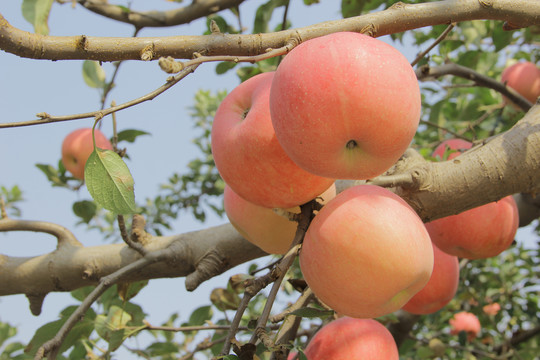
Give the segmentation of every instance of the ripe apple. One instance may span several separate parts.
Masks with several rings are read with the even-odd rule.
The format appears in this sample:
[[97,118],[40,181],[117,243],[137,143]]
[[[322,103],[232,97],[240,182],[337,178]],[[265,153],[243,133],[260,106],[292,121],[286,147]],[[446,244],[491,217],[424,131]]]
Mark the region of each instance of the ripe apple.
[[483,307],[483,310],[485,314],[493,316],[497,314],[501,309],[501,307],[499,303],[495,302],[495,303],[488,304]]
[[[256,245],[266,252],[272,254],[284,254],[288,251],[296,233],[297,226],[297,222],[291,221],[269,208],[262,207],[249,202],[238,195],[226,184],[224,194],[224,205],[225,211],[231,223],[244,238]],[[333,185],[320,196],[324,203],[335,197],[336,193],[335,185]],[[300,213],[300,206],[292,208],[286,210],[292,213]]]
[[270,72],[255,76],[236,87],[223,101],[216,112],[211,135],[212,151],[217,169],[224,180],[239,196],[255,204],[270,208],[289,208],[306,203],[322,193],[332,185],[335,180],[311,174],[300,168],[287,156],[276,138],[270,117],[269,102],[270,87],[274,73]]
[[359,33],[341,32],[309,40],[297,46],[285,57],[276,70],[270,96],[270,109],[277,138],[291,159],[307,171],[321,176],[339,179],[368,179],[381,174],[390,168],[409,146],[418,126],[421,106],[419,86],[415,73],[406,58],[396,49],[380,40]]
[[[519,216],[516,203],[512,197],[508,196],[498,201],[465,211],[459,214],[441,218],[426,224],[427,229],[434,244],[446,253],[467,259],[476,259],[496,256],[509,247],[513,240],[519,224]],[[464,150],[472,147],[471,143],[457,139],[451,139],[445,141],[438,146],[433,153],[434,157],[443,158],[447,147],[453,150]],[[461,152],[455,152],[448,155],[449,160],[458,156]]]
[[449,320],[451,327],[451,334],[458,334],[462,331],[466,332],[469,341],[472,341],[479,333],[481,329],[481,325],[476,315],[472,314],[473,313],[463,311],[455,314],[453,318]]
[[534,63],[528,62],[518,62],[504,69],[502,73],[501,80],[504,83],[509,87],[513,88],[517,92],[531,102],[535,103],[540,94],[540,70]]
[[[62,156],[62,162],[65,168],[76,178],[82,180],[84,179],[84,170],[86,162],[93,151],[92,128],[82,128],[74,131],[67,135],[63,141],[61,150]],[[113,150],[112,144],[104,134],[96,128],[94,132],[95,136],[96,146],[102,149]]]
[[456,150],[456,152],[453,152],[448,155],[447,160],[451,160],[460,155],[462,151],[472,148],[472,143],[465,140],[459,139],[449,139],[442,142],[433,152],[432,156],[441,160],[445,158],[444,156],[448,150]]
[[356,319],[348,317],[343,317],[329,323],[321,328],[314,336],[308,344],[305,350],[305,354],[308,360],[342,360],[346,359],[351,360],[398,360],[399,356],[397,346],[390,332],[381,324],[375,320],[371,319]]
[[403,199],[386,189],[372,185],[359,185],[346,189],[326,204],[312,222],[306,234],[300,254],[300,266],[306,281],[314,293],[326,304],[342,315],[358,318],[372,318],[384,315],[400,309],[410,298],[424,287],[430,278],[433,267],[433,250],[429,236],[421,220],[415,212]]
[[409,301],[402,309],[416,315],[430,314],[438,311],[451,301],[457,292],[459,281],[459,262],[457,257],[447,254],[439,249],[435,244],[432,244],[434,253],[434,265],[432,274],[429,281],[423,289],[412,297]]

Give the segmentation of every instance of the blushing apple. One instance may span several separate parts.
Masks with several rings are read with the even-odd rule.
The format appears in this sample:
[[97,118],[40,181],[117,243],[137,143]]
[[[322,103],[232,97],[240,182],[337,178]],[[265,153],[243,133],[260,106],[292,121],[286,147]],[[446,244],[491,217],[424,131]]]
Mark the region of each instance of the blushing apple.
[[305,350],[305,354],[308,360],[398,360],[399,356],[396,344],[390,332],[381,324],[375,320],[371,319],[356,319],[348,317],[343,317],[329,323],[321,328],[314,336],[308,344]]
[[470,342],[479,334],[481,329],[481,325],[476,315],[472,314],[473,313],[463,311],[455,314],[453,318],[449,320],[451,327],[451,334],[455,335],[463,331],[467,333],[467,337]]
[[429,236],[421,220],[415,212],[403,199],[386,189],[371,185],[359,185],[346,189],[326,204],[312,222],[306,234],[300,254],[300,266],[306,281],[314,293],[326,304],[342,315],[360,318],[372,318],[384,315],[400,309],[410,298],[424,287],[430,278],[433,267],[433,250]]
[[[266,252],[272,254],[284,254],[288,251],[296,233],[298,222],[290,221],[283,216],[278,214],[272,209],[259,206],[249,202],[238,195],[226,184],[224,194],[224,205],[225,211],[231,223],[244,238],[256,245]],[[333,185],[320,196],[323,204],[335,197],[336,193],[335,185]],[[300,207],[295,207],[286,210],[292,213],[300,213]]]
[[488,304],[483,307],[483,309],[484,313],[488,315],[495,316],[501,309],[501,307],[499,303],[495,302],[495,303]]
[[445,153],[449,150],[457,150],[448,154],[447,160],[451,160],[460,155],[462,151],[472,148],[472,143],[465,140],[459,139],[449,139],[442,142],[433,152],[432,156],[442,161],[445,157]]
[[502,73],[501,80],[504,83],[509,87],[513,88],[517,92],[531,102],[535,103],[540,94],[540,70],[534,63],[528,62],[518,62],[504,69]]
[[498,201],[486,204],[463,212],[459,214],[437,219],[425,225],[434,244],[447,253],[462,258],[475,259],[488,258],[498,255],[509,247],[514,239],[519,223],[519,216],[517,206],[512,196],[508,196]]
[[421,108],[419,87],[415,73],[406,58],[396,49],[380,40],[359,33],[341,32],[309,40],[297,46],[285,57],[276,70],[270,96],[270,109],[277,138],[289,156],[300,166],[310,172],[321,176],[339,179],[368,179],[381,174],[390,168],[400,157],[410,144],[418,126]]
[[433,313],[438,311],[451,301],[457,292],[459,281],[459,262],[457,257],[448,254],[440,250],[436,245],[432,244],[434,253],[434,265],[432,274],[426,286],[411,298],[402,309],[411,313],[420,315]]
[[[93,151],[92,128],[81,128],[69,133],[64,139],[61,150],[62,156],[62,162],[65,168],[76,178],[82,180],[84,179],[84,170],[86,162]],[[102,149],[113,150],[112,145],[106,136],[99,130],[95,129],[95,136],[96,146]]]
[[269,104],[270,88],[274,72],[257,75],[236,87],[223,101],[216,112],[211,135],[212,151],[217,169],[224,180],[239,196],[255,204],[270,208],[288,208],[303,204],[321,194],[333,184],[334,180],[311,174],[300,168],[287,156],[276,138],[270,117]]

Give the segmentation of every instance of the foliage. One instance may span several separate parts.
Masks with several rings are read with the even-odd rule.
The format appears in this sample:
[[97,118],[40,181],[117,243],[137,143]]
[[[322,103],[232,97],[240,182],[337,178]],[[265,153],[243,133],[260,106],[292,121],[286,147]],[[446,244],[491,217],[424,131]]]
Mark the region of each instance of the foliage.
[[[529,249],[517,244],[496,258],[462,262],[460,289],[456,297],[446,308],[434,314],[420,317],[409,336],[399,348],[402,359],[489,359],[506,351],[517,358],[532,359],[539,353],[540,343],[537,337],[514,345],[508,342],[520,332],[540,326],[540,301],[538,292],[540,267],[538,248]],[[144,309],[134,301],[146,282],[116,285],[107,290],[72,331],[62,347],[64,359],[107,359],[121,347],[143,359],[173,359],[199,352],[210,358],[219,355],[227,331],[219,328],[184,330],[189,326],[231,325],[231,312],[239,306],[245,287],[239,285],[251,280],[258,269],[254,263],[251,275],[234,275],[225,287],[216,289],[183,323],[175,313],[158,328],[146,323]],[[88,228],[100,230],[104,238],[118,237],[115,213],[138,213],[145,216],[149,233],[160,235],[172,229],[172,221],[186,211],[204,223],[209,211],[223,216],[222,196],[224,184],[214,165],[209,138],[214,114],[227,92],[199,90],[189,111],[196,134],[193,140],[197,153],[182,172],[171,174],[155,196],[137,204],[132,196],[132,179],[124,183],[127,166],[116,152],[94,152],[99,168],[86,170],[94,174],[86,185],[94,199],[80,199],[73,204],[73,211]],[[433,148],[444,139],[457,136],[471,140],[486,138],[509,129],[524,114],[502,104],[501,95],[490,89],[480,87],[459,77],[450,76],[422,83],[423,101],[422,124],[412,145],[428,158]],[[497,80],[508,61],[540,59],[540,49],[532,45],[540,39],[537,27],[504,33],[500,21],[472,21],[458,24],[441,43],[419,62],[419,66],[436,66],[446,63],[456,63]],[[44,341],[53,337],[66,319],[90,292],[92,288],[82,288],[71,293],[77,304],[62,310],[59,320],[41,326],[27,346],[12,340],[17,330],[8,324],[0,322],[0,359],[28,359]],[[332,318],[333,312],[314,302],[289,315],[303,318],[301,333],[290,346],[301,352],[309,335],[322,323]],[[483,327],[481,338],[468,343],[465,336],[449,335],[448,320],[460,310],[471,311],[479,317]],[[224,62],[216,65],[216,74],[223,74],[234,68],[241,82],[259,73],[275,70],[281,59],[273,58],[248,65]],[[52,1],[23,0],[22,13],[33,24],[37,33],[48,34],[47,20]],[[392,36],[396,41],[420,49],[429,46],[448,26],[438,25]],[[289,0],[268,0],[259,6],[253,17],[252,33],[268,32],[277,9],[289,6]],[[108,80],[98,62],[86,61],[83,65],[83,81],[104,96],[113,88],[114,79]],[[267,299],[266,293],[259,293],[249,303],[240,323],[242,331],[235,340],[248,340]],[[84,183],[71,177],[59,161],[57,166],[37,164],[52,186],[77,191]],[[341,0],[341,14],[345,18],[389,7],[398,1]],[[297,261],[282,286],[280,303],[293,302],[304,288]],[[17,185],[10,189],[1,186],[0,196],[9,215],[21,216],[17,204],[23,196]],[[208,16],[208,35],[214,21],[222,33],[242,33],[244,28],[230,25],[230,20],[222,13]],[[136,129],[124,129],[116,134],[116,149],[123,141],[128,147],[147,132]],[[140,348],[130,346],[143,334],[151,334],[152,342]],[[495,302],[503,306],[497,315],[487,315],[482,307]],[[270,359],[270,349],[261,344],[254,350],[260,359]],[[273,32],[291,27],[290,19],[282,19]],[[394,315],[379,319],[387,324],[395,321]],[[104,187],[113,193],[99,200]],[[306,6],[317,4],[318,0],[303,0]],[[119,197],[124,200],[119,204],[106,200]],[[233,20],[239,20],[238,10],[232,10]],[[123,168],[120,177],[113,173],[118,166]],[[227,355],[222,359],[237,359],[237,355]]]

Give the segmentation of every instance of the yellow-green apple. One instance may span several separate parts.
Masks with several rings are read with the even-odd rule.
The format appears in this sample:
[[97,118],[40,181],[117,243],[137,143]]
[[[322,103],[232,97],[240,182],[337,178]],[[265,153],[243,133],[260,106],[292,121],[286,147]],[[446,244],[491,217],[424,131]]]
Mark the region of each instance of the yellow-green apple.
[[[266,252],[272,254],[285,254],[289,249],[294,238],[298,223],[290,220],[283,215],[277,213],[272,209],[259,206],[252,203],[244,199],[237,194],[226,184],[224,192],[224,205],[225,211],[231,223],[243,237]],[[323,204],[335,197],[336,193],[335,185],[333,185],[320,196]],[[300,206],[286,209],[286,212],[300,214]]]
[[214,118],[211,135],[212,151],[217,169],[224,180],[239,196],[255,204],[270,208],[288,208],[303,204],[321,194],[333,184],[334,180],[311,174],[297,166],[286,154],[276,138],[270,117],[269,104],[270,87],[274,73],[270,72],[257,75],[236,87],[221,103]]
[[[483,205],[466,211],[459,214],[441,218],[426,224],[427,229],[433,242],[442,250],[449,254],[464,258],[473,259],[486,258],[496,256],[509,247],[513,240],[519,224],[519,216],[517,206],[513,197],[509,196],[498,201]],[[452,159],[459,155],[461,150],[470,148],[473,144],[457,139],[445,140],[434,152],[432,156],[442,158],[447,148],[459,151],[449,154],[448,159]]]
[[[81,128],[70,133],[64,138],[61,149],[62,157],[62,162],[65,168],[76,178],[82,180],[84,179],[84,170],[86,162],[94,149],[92,137],[92,128]],[[113,150],[112,144],[104,134],[99,130],[95,129],[94,134],[97,147],[102,149]]]
[[501,309],[501,307],[499,303],[495,302],[493,303],[488,304],[484,306],[483,307],[483,311],[485,314],[493,316],[497,314]]
[[467,337],[470,342],[479,334],[481,329],[481,325],[476,315],[472,314],[473,313],[463,311],[455,314],[449,321],[451,328],[451,334],[458,334],[463,331],[467,333]]
[[305,350],[305,354],[308,360],[398,360],[399,356],[397,346],[394,339],[391,334],[382,324],[375,320],[371,319],[358,319],[347,317],[343,317],[329,323],[324,326],[316,333],[308,344]]
[[433,313],[438,311],[451,301],[457,292],[459,281],[459,262],[457,257],[446,253],[440,250],[436,245],[432,244],[434,253],[434,265],[432,274],[426,286],[411,298],[402,309],[411,313],[420,315]]
[[[444,141],[433,151],[432,156],[440,160],[444,160],[447,153],[448,155],[445,159],[450,160],[460,155],[463,151],[472,148],[472,143],[468,141],[460,139],[449,139]],[[456,150],[453,152],[448,152],[448,150]]]
[[307,231],[300,254],[300,266],[306,281],[314,293],[326,304],[342,315],[358,318],[372,318],[384,315],[400,309],[410,298],[424,287],[430,278],[433,267],[433,250],[429,236],[421,220],[415,212],[403,199],[384,188],[372,185],[358,185],[347,189],[328,202],[315,217]]
[[277,138],[289,156],[300,166],[308,171],[321,176],[339,179],[367,179],[382,174],[397,161],[410,144],[418,126],[421,106],[418,82],[414,72],[406,58],[395,48],[379,40],[359,33],[341,32],[309,40],[297,46],[285,57],[276,70],[270,96],[270,109]]
[[540,94],[540,70],[534,63],[528,62],[518,62],[504,69],[502,73],[501,80],[504,83],[509,87],[513,88],[517,92],[531,102],[535,103]]

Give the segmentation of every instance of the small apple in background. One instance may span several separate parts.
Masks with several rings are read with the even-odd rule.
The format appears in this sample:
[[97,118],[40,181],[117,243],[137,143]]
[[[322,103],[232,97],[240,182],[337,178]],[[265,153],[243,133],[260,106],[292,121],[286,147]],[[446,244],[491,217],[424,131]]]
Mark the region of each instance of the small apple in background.
[[[511,195],[498,201],[483,205],[458,214],[441,218],[425,224],[432,240],[443,252],[463,258],[474,259],[486,258],[496,256],[508,248],[514,239],[519,223],[519,215],[516,203]],[[464,150],[472,147],[471,143],[457,139],[449,139],[440,144],[433,153],[434,157],[443,158],[446,148],[454,150]],[[460,151],[449,154],[448,159],[452,159],[460,155]]]
[[495,302],[484,306],[483,309],[484,313],[488,315],[495,316],[501,309],[501,307],[499,303]]
[[382,174],[396,162],[410,145],[419,123],[421,102],[417,77],[406,58],[395,48],[380,40],[359,33],[341,32],[309,40],[300,44],[287,54],[276,70],[270,96],[270,110],[277,138],[287,154],[301,167],[314,174],[337,179],[367,179]]
[[457,257],[448,254],[442,251],[434,244],[432,244],[434,253],[434,265],[432,274],[429,281],[423,289],[411,298],[407,304],[402,309],[416,315],[430,314],[440,310],[453,299],[457,291],[459,283],[459,262]]
[[400,309],[410,298],[424,287],[430,278],[433,267],[433,252],[431,241],[422,221],[415,212],[403,199],[386,189],[372,185],[359,185],[347,189],[328,202],[313,220],[306,234],[300,254],[300,266],[306,281],[314,293],[323,302],[342,315],[358,318],[372,318],[384,315]]
[[274,72],[260,74],[245,81],[228,94],[218,108],[213,123],[211,137],[212,151],[217,169],[226,183],[241,197],[257,205],[269,208],[289,208],[306,203],[322,193],[332,185],[335,180],[311,174],[300,168],[287,156],[276,138],[270,117],[269,102],[270,88]]
[[[285,254],[289,249],[295,235],[298,223],[294,221],[289,220],[283,216],[278,214],[272,209],[259,206],[249,202],[238,195],[226,184],[224,192],[224,205],[225,211],[231,223],[243,237],[269,254]],[[320,196],[323,204],[335,197],[336,193],[335,185],[333,185]],[[285,210],[292,213],[300,213],[300,207],[296,207]]]
[[446,154],[448,150],[457,150],[448,154],[446,160],[450,160],[455,158],[460,155],[463,151],[472,148],[472,143],[468,141],[460,139],[449,139],[444,141],[433,151],[432,156],[440,160],[444,160]]
[[521,95],[534,104],[540,95],[540,70],[534,63],[528,62],[518,62],[504,69],[501,78],[501,82],[506,83],[507,86],[512,88]]
[[307,346],[304,352],[308,360],[398,360],[399,356],[397,346],[390,332],[381,324],[375,320],[371,319],[356,319],[347,317],[343,317],[329,323],[321,328],[313,337]]
[[[63,141],[61,150],[62,156],[62,162],[65,168],[76,178],[82,180],[84,179],[84,171],[86,162],[93,151],[92,128],[82,128],[74,131],[67,135]],[[97,147],[102,149],[113,150],[112,144],[104,134],[99,130],[95,129],[94,134]]]
[[449,320],[451,328],[451,334],[455,335],[463,331],[467,333],[467,337],[470,342],[479,334],[481,329],[481,325],[476,315],[472,314],[473,313],[463,311],[455,314],[453,318]]

